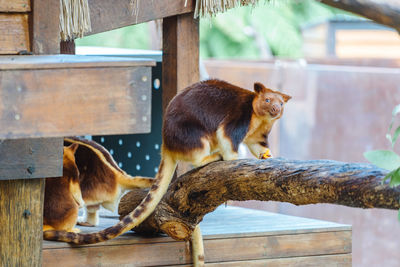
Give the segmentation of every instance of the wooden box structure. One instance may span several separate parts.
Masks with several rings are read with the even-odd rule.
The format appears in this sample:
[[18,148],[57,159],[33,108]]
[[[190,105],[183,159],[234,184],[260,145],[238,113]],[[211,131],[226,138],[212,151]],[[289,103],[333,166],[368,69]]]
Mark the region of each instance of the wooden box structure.
[[[102,258],[105,265],[106,260],[98,250],[105,251],[109,255],[117,251],[134,255],[130,248],[157,246],[167,250],[177,248],[184,260],[177,256],[173,264],[188,264],[188,255],[183,244],[166,238],[146,239],[126,235],[99,246],[90,246],[76,249],[64,244],[42,243],[42,219],[45,177],[61,177],[63,136],[87,134],[102,134],[143,133],[149,131],[149,110],[150,101],[149,68],[153,63],[147,59],[143,61],[57,56],[65,52],[60,49],[59,15],[60,2],[51,0],[0,0],[0,55],[0,102],[0,225],[0,266],[41,266],[51,261],[49,253],[63,253],[76,256],[86,252],[92,265],[97,265],[96,259]],[[199,41],[198,20],[193,18],[195,1],[177,0],[141,1],[133,16],[131,0],[88,0],[91,12],[92,30],[88,35],[156,19],[163,19],[163,109],[178,91],[198,80]],[[330,250],[343,255],[338,262],[348,263],[350,258],[350,232],[348,227],[342,228],[334,226],[327,234],[318,232],[312,236],[321,235],[319,239],[308,239],[308,234],[294,230],[295,236],[279,237],[271,232],[263,236],[225,235],[231,250],[225,254],[239,253],[244,248],[236,237],[266,245],[246,262],[269,260],[268,254],[273,252],[273,245],[283,242],[295,252],[301,239],[290,238],[304,236],[307,244],[328,239],[328,244],[337,235],[338,246],[324,246],[318,255],[323,257]],[[206,257],[215,260],[223,253],[220,240],[211,234],[206,239]],[[225,259],[225,266],[232,266],[232,261],[241,260],[234,257]],[[56,264],[64,262],[67,258],[57,258]],[[292,256],[310,256],[296,252]],[[276,256],[283,257],[286,249]],[[32,56],[19,56],[28,53]],[[288,258],[282,262],[291,262]]]
[[[201,225],[204,241],[206,260],[206,266],[332,266],[351,266],[351,226],[272,213],[235,207],[220,207],[214,212],[206,215]],[[128,266],[189,266],[192,261],[188,243],[177,241],[165,236],[147,237],[138,236],[133,233],[127,233],[117,238],[101,244],[75,247],[71,248],[68,244],[62,243],[45,241],[43,245],[43,266],[54,266],[63,258],[63,266],[109,266],[113,265]],[[113,225],[117,219],[101,218],[101,228]]]

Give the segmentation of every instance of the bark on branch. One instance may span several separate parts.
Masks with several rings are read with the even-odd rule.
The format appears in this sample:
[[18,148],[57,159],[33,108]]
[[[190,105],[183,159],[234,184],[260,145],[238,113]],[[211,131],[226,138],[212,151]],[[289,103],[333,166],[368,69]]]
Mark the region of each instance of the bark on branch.
[[400,4],[394,0],[384,0],[386,1],[378,0],[319,0],[324,4],[357,14],[381,24],[391,27],[395,29],[400,32]]
[[[179,177],[171,184],[167,193],[152,215],[134,231],[141,232],[157,232],[162,231],[174,238],[180,240],[188,240],[195,226],[201,221],[205,214],[211,212],[223,203],[229,200],[257,200],[287,202],[297,205],[324,203],[338,204],[351,207],[396,209],[400,209],[400,187],[392,188],[386,183],[381,183],[388,172],[369,164],[347,163],[325,160],[305,161],[276,158],[265,160],[243,160],[215,162],[201,168],[195,169]],[[147,192],[138,190],[128,193],[120,202],[119,213],[122,217],[135,208]]]

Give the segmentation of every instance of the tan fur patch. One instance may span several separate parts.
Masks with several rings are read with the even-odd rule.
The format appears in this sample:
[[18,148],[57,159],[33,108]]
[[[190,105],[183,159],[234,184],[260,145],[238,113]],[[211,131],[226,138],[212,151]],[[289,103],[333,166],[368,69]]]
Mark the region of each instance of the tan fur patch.
[[218,143],[218,147],[220,152],[224,160],[233,160],[238,158],[238,153],[233,150],[233,145],[229,137],[227,137],[224,131],[223,126],[221,126],[217,129],[216,134],[217,139]]

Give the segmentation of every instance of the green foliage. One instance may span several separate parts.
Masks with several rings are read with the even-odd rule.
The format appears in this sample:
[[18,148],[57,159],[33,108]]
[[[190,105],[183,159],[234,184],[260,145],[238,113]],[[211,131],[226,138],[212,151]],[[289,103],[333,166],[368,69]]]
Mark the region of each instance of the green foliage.
[[364,153],[364,157],[373,164],[381,168],[391,171],[400,166],[400,156],[395,153],[394,151],[388,150],[376,150],[372,151],[369,151]]
[[[394,187],[400,185],[400,157],[397,153],[393,151],[395,144],[399,136],[400,132],[400,126],[398,126],[392,136],[391,132],[393,128],[395,121],[396,117],[400,112],[400,104],[393,109],[392,114],[392,119],[386,137],[391,144],[392,150],[381,150],[369,151],[364,153],[364,157],[370,162],[378,167],[386,169],[390,171],[386,176],[384,180],[390,179],[389,186]],[[399,222],[400,220],[400,210],[399,208],[398,217]]]
[[148,24],[139,24],[118,29],[107,32],[96,34],[75,40],[77,46],[99,46],[121,48],[150,49],[150,36],[148,26]]
[[[200,54],[202,58],[236,58],[259,59],[262,54],[261,50],[271,51],[274,56],[293,58],[302,57],[302,44],[301,27],[309,23],[314,23],[326,20],[338,13],[345,13],[312,0],[290,0],[282,1],[273,1],[269,4],[265,4],[261,1],[255,8],[249,7],[240,7],[218,15],[210,19],[200,19]],[[148,24],[145,23],[94,35],[75,40],[78,46],[101,46],[123,48],[150,49],[150,36]]]
[[292,0],[290,1],[279,1],[269,4],[259,4],[256,8],[248,7],[242,7],[231,10],[223,14],[219,14],[210,19],[202,19],[200,25],[200,50],[202,58],[214,57],[215,58],[251,58],[255,59],[259,58],[261,54],[260,47],[262,44],[257,44],[257,38],[266,41],[273,55],[275,56],[291,58],[297,58],[302,56],[302,44],[301,27],[306,24],[320,22],[328,19],[338,13],[345,13],[312,0],[296,1]]
[[394,146],[399,137],[400,131],[400,126],[398,126],[392,136],[391,132],[393,128],[395,121],[396,117],[400,112],[400,105],[397,105],[393,110],[391,123],[388,130],[386,137],[390,142],[393,150],[382,150],[369,151],[364,153],[364,157],[370,162],[381,168],[389,170],[390,172],[385,178],[385,180],[390,179],[390,186],[394,187],[400,185],[400,157],[397,153],[393,151]]

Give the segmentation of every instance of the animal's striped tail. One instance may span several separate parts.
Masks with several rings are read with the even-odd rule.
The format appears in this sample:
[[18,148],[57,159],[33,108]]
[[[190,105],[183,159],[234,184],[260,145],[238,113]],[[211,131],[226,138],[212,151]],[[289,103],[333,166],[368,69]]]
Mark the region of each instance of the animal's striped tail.
[[86,234],[61,231],[44,231],[44,240],[60,241],[77,244],[92,244],[112,239],[126,232],[135,227],[145,220],[154,210],[167,190],[176,168],[176,161],[167,153],[163,153],[162,158],[155,181],[146,197],[142,201],[134,210],[123,218],[120,222],[113,226],[98,232]]

